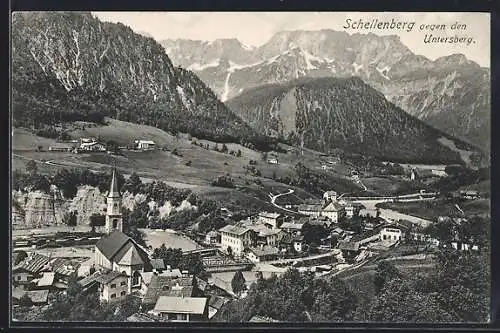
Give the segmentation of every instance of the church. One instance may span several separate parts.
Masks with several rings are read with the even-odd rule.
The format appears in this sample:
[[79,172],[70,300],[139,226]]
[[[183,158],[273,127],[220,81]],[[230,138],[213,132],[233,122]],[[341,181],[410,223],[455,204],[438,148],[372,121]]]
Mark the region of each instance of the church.
[[128,285],[128,293],[140,288],[141,284],[141,275],[145,270],[149,270],[150,260],[147,252],[131,238],[123,233],[123,223],[121,211],[121,203],[122,197],[118,188],[118,182],[115,169],[113,169],[111,184],[109,192],[106,199],[107,203],[107,209],[105,221],[105,227],[106,235],[101,238],[95,245],[95,252],[94,263],[97,270],[103,272],[117,272],[127,277]]

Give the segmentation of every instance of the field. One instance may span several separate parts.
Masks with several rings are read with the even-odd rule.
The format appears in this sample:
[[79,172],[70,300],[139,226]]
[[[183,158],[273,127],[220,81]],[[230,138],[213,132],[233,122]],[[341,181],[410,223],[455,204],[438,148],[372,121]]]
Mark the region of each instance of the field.
[[[38,137],[25,129],[14,129],[12,146],[13,150],[13,170],[19,169],[24,170],[27,161],[31,159],[36,161],[40,174],[53,174],[58,168],[83,168],[95,171],[108,171],[110,166],[115,164],[118,170],[126,175],[135,172],[146,180],[162,180],[173,186],[189,188],[203,196],[222,201],[248,203],[272,210],[277,209],[269,203],[269,193],[278,194],[294,188],[297,201],[312,197],[308,192],[275,181],[269,178],[275,177],[294,176],[295,166],[299,161],[312,170],[317,170],[329,159],[315,151],[307,149],[301,154],[286,151],[292,147],[280,144],[280,152],[268,152],[267,156],[278,158],[279,164],[268,164],[262,152],[256,151],[235,143],[226,144],[229,151],[241,151],[241,157],[215,151],[215,145],[222,149],[222,144],[210,141],[193,138],[185,134],[174,135],[150,126],[129,123],[107,118],[107,125],[101,126],[77,123],[72,125],[73,129],[69,132],[73,139],[84,137],[99,137],[104,141],[114,141],[121,146],[131,146],[136,139],[150,139],[156,142],[159,149],[148,151],[122,150],[122,157],[103,153],[86,153],[76,154],[64,152],[49,152],[48,147],[56,144],[56,140]],[[342,192],[342,189],[359,188],[353,182],[345,177],[350,168],[340,163],[327,173],[336,177],[337,181],[332,182],[332,189]],[[226,174],[230,174],[238,188],[230,189],[210,186],[211,182],[217,177]],[[261,172],[261,177],[254,176],[247,170],[250,160],[256,161],[255,168]],[[210,145],[208,150],[198,145],[201,143]],[[253,185],[258,178],[262,185]],[[38,146],[42,146],[42,151],[37,151]]]
[[[431,201],[409,202],[379,203],[376,207],[394,210],[402,213],[411,215],[430,220],[436,220],[438,216],[455,215],[459,212],[452,202],[450,203],[443,200],[435,200]],[[464,211],[466,215],[475,215],[490,214],[490,199],[480,199],[476,200],[464,201],[458,205]]]

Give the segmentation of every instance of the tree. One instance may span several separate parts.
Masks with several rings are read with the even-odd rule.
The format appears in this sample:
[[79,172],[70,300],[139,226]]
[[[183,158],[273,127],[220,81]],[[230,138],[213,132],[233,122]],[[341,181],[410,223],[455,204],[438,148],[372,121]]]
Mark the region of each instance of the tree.
[[241,157],[242,155],[242,153],[240,149],[238,149],[236,155],[236,157]]
[[91,227],[93,232],[95,232],[95,228],[97,227],[101,227],[105,225],[105,216],[101,214],[95,213],[91,215],[89,219],[89,224]]
[[142,181],[135,171],[130,176],[125,182],[123,186],[123,191],[127,191],[133,194],[136,194],[140,192],[142,188]]
[[222,153],[227,153],[228,151],[228,146],[227,148],[226,144],[223,143],[221,150]]
[[230,256],[228,257],[233,257],[233,251],[230,245],[229,247],[228,245],[227,250],[227,254]]
[[38,173],[38,168],[36,162],[33,160],[29,160],[26,164],[25,169],[26,167],[26,172],[30,175],[34,175]]
[[77,224],[77,211],[72,211],[66,214],[65,215],[63,220],[66,225],[71,226],[76,226]]
[[241,271],[237,271],[233,277],[231,283],[232,289],[234,293],[238,294],[246,289],[245,280],[243,275]]
[[374,280],[374,282],[376,293],[379,293],[387,282],[393,279],[397,278],[401,276],[400,272],[397,269],[392,262],[383,260],[378,263]]

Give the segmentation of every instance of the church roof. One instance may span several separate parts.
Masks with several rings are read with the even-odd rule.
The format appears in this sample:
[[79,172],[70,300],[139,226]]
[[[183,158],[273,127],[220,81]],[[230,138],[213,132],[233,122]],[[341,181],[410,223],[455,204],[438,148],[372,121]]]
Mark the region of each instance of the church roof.
[[116,169],[113,169],[113,171],[111,183],[110,190],[108,194],[108,198],[120,198],[121,196],[121,195],[118,188],[118,182],[116,174]]
[[128,241],[129,243],[130,238],[122,232],[117,229],[110,234],[100,239],[96,244],[97,249],[108,259],[111,260],[122,248]]
[[141,250],[132,242],[128,242],[117,252],[115,256],[114,261],[121,265],[136,265],[143,264],[148,260],[144,260],[144,254],[141,255]]

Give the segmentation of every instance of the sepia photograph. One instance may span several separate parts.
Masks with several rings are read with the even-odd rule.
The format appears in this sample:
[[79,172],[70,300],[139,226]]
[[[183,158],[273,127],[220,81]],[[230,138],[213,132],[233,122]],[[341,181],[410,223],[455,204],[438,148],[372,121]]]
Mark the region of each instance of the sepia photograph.
[[11,140],[9,308],[12,324],[72,322],[128,323],[134,326],[231,323],[235,325],[295,323],[307,324],[398,323],[490,323],[491,130],[490,13],[471,12],[126,12],[21,11],[10,14],[10,118]]

